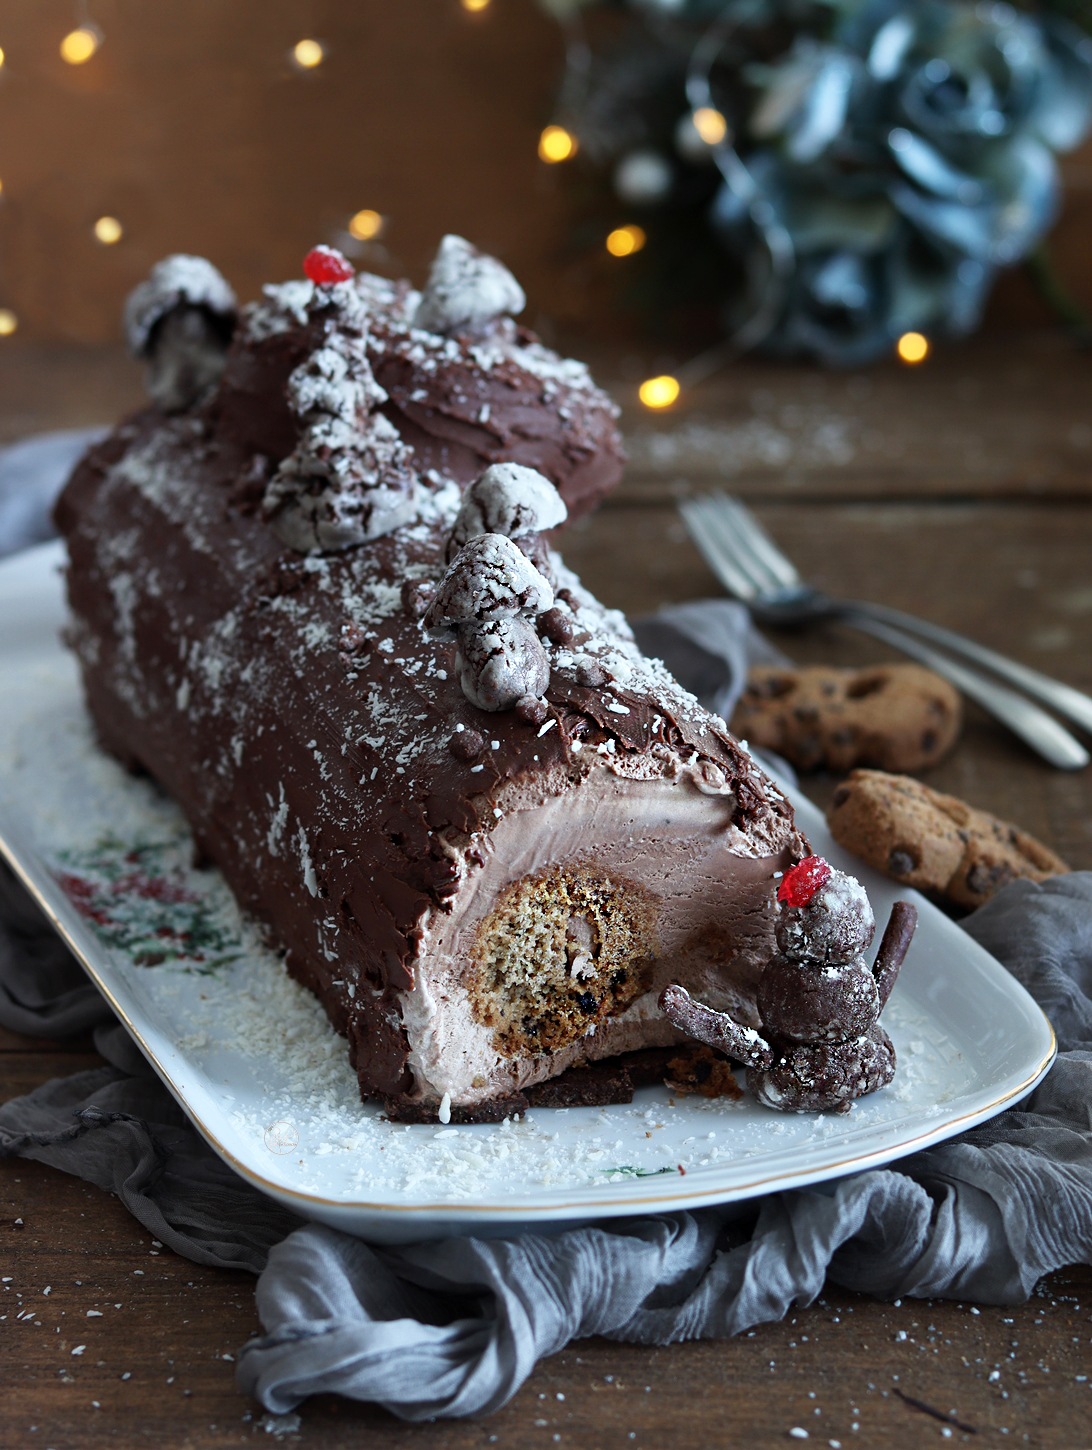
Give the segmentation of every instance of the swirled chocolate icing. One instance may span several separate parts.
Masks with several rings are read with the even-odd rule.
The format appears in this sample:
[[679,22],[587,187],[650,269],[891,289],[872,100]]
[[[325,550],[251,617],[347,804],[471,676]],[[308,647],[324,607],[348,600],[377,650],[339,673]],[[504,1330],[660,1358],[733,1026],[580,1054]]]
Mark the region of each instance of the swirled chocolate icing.
[[[421,296],[408,285],[362,275],[342,289],[360,300],[366,324],[365,354],[383,398],[375,411],[392,424],[398,439],[412,448],[416,473],[468,484],[492,463],[513,462],[537,469],[556,485],[573,517],[587,511],[620,481],[624,457],[616,425],[617,407],[593,382],[582,363],[559,357],[509,317],[499,316],[475,332],[450,335],[425,331],[412,324]],[[337,319],[339,288],[324,289],[320,299],[310,281],[265,288],[264,301],[247,309],[215,403],[216,434],[276,466],[297,448],[300,428],[288,396],[289,376],[320,349],[327,324]]]

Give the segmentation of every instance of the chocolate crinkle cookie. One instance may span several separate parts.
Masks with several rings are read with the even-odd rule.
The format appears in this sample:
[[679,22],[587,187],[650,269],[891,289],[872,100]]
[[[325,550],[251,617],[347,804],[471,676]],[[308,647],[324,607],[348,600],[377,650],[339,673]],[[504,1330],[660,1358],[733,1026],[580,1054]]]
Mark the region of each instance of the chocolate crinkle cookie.
[[915,664],[889,664],[861,670],[817,667],[794,669],[766,666],[753,668],[730,724],[734,733],[753,744],[780,754],[801,770],[827,769],[840,772],[862,765],[897,771],[916,771],[937,762],[955,743],[962,725],[961,697],[951,685],[932,672]]
[[698,1046],[679,1053],[670,1059],[663,1079],[666,1087],[675,1094],[684,1096],[694,1094],[712,1099],[722,1097],[738,1100],[743,1096],[727,1057],[706,1046]]
[[1040,842],[1016,826],[907,777],[870,770],[855,770],[834,794],[827,818],[832,834],[841,845],[896,880],[968,908],[978,907],[1009,882],[1023,877],[1038,882],[1069,871],[1067,864]]
[[851,961],[867,949],[875,932],[874,915],[864,888],[855,878],[832,868],[811,898],[793,908],[785,908],[779,914],[775,930],[778,948],[783,957],[792,961],[809,960],[826,965]]

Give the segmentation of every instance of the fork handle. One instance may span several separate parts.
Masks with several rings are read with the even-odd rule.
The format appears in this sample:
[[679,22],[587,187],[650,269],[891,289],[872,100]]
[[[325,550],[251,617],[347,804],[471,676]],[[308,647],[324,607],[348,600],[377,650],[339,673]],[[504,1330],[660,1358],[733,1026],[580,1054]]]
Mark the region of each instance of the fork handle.
[[922,641],[868,615],[854,611],[843,615],[844,621],[860,631],[882,640],[922,663],[946,679],[1006,726],[1048,762],[1059,769],[1076,770],[1089,764],[1090,756],[1081,744],[1051,716],[1030,700],[935,651]]
[[1025,692],[1088,732],[1092,732],[1092,698],[1081,692],[951,630],[888,607],[860,601],[848,601],[845,607],[855,616],[866,616],[928,640],[977,663]]

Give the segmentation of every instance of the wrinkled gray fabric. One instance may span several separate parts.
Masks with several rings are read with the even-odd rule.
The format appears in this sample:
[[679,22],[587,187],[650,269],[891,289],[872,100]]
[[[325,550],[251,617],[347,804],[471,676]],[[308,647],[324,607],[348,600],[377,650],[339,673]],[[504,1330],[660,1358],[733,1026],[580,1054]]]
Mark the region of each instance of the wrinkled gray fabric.
[[709,599],[664,607],[655,615],[633,621],[631,627],[643,653],[662,659],[672,673],[709,709],[728,721],[743,689],[749,667],[760,664],[787,664],[789,660],[756,630],[745,605],[722,599]]
[[106,435],[108,429],[100,427],[55,432],[37,435],[0,449],[0,557],[53,537],[55,533],[51,518],[53,504],[76,461],[90,445]]
[[111,1066],[49,1081],[32,1093],[0,1106],[0,1156],[22,1156],[45,1162],[116,1194],[145,1228],[179,1254],[206,1265],[260,1272],[271,1247],[303,1221],[249,1186],[207,1147],[168,1091],[145,1063],[143,1074],[133,1077]]
[[[284,1412],[320,1390],[379,1402],[405,1419],[486,1413],[507,1401],[540,1358],[575,1338],[596,1332],[622,1341],[666,1344],[690,1338],[726,1336],[783,1316],[793,1303],[813,1300],[826,1281],[881,1297],[952,1297],[988,1303],[1020,1303],[1044,1272],[1092,1257],[1092,873],[1079,873],[1042,884],[1016,883],[967,920],[966,928],[1054,1011],[1062,1055],[1040,1087],[1019,1106],[960,1138],[883,1170],[746,1204],[513,1240],[449,1240],[399,1248],[373,1248],[324,1226],[304,1226],[235,1177],[202,1143],[156,1078],[104,1069],[53,1082],[0,1108],[0,1151],[36,1157],[116,1192],[153,1235],[198,1262],[260,1270],[256,1300],[266,1334],[240,1351],[238,1383],[271,1411]],[[24,902],[20,930],[30,935]]]
[[89,1031],[98,1025],[116,1022],[113,1012],[57,935],[44,922],[39,912],[5,866],[0,861],[0,1023],[13,1031],[37,1037],[63,1038]]
[[[374,1248],[324,1226],[305,1225],[249,1188],[210,1152],[16,886],[0,872],[0,1025],[49,1038],[94,1029],[98,1046],[116,1066],[52,1082],[0,1108],[0,1153],[35,1157],[117,1193],[154,1236],[199,1262],[261,1271],[256,1295],[265,1335],[241,1350],[237,1382],[271,1411],[284,1412],[320,1390],[378,1402],[406,1420],[488,1413],[510,1398],[540,1358],[576,1337],[598,1333],[623,1341],[664,1344],[695,1337],[729,1336],[816,1297],[826,1280],[880,1297],[945,1296],[991,1303],[1019,1303],[1045,1271],[1092,1258],[1092,872],[1009,887],[963,923],[1040,1001],[1054,1022],[1062,1052],[1050,1075],[1022,1104],[958,1139],[882,1170],[741,1205],[510,1240],[451,1239],[402,1248]],[[739,606],[713,601],[667,611],[639,627],[642,646],[668,660],[685,684],[726,715],[744,664],[769,657]]]
[[148,1072],[147,1062],[99,992],[40,914],[5,865],[0,860],[0,1024],[24,1035],[62,1039],[91,1030],[96,1050],[112,1064],[129,1074]]
[[1029,881],[1017,881],[962,923],[970,936],[1005,965],[1039,1003],[1051,1021],[1063,1051],[1083,1050],[1092,1053],[1092,912],[1089,908],[1088,873],[1073,873],[1037,886]]

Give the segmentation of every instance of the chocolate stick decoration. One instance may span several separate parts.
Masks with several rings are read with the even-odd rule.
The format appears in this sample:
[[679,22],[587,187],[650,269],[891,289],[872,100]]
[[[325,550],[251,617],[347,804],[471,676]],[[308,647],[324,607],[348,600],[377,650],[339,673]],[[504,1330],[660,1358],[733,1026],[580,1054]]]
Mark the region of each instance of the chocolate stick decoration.
[[917,910],[910,902],[897,901],[894,905],[873,966],[873,972],[879,996],[880,1012],[885,1007],[911,943],[917,924]]

